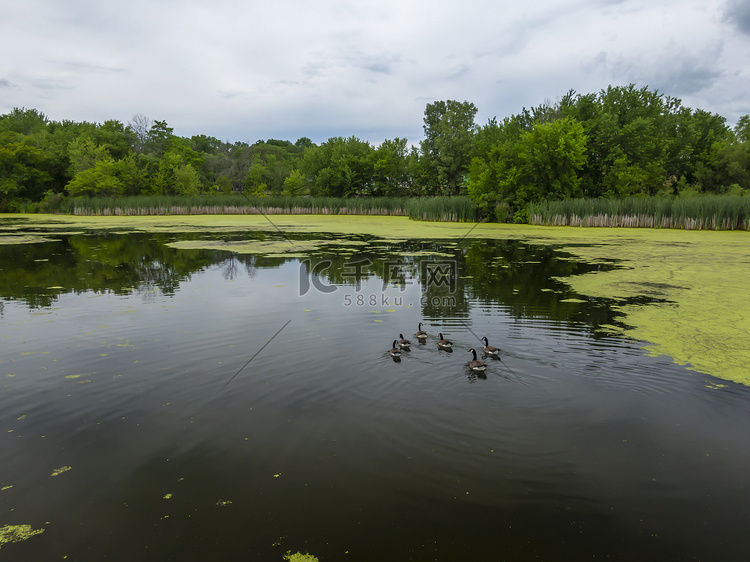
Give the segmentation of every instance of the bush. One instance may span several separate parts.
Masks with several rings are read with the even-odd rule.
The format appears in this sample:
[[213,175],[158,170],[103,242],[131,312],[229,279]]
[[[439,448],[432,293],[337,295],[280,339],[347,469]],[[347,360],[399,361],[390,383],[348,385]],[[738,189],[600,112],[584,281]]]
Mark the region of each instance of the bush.
[[510,205],[506,202],[498,202],[495,207],[495,218],[497,222],[502,223],[510,223],[513,219],[513,213],[511,212]]
[[39,204],[39,212],[46,213],[55,213],[59,211],[65,199],[65,195],[61,193],[57,193],[51,190],[48,190]]
[[528,208],[524,208],[516,211],[513,215],[513,222],[517,224],[529,224],[529,212]]

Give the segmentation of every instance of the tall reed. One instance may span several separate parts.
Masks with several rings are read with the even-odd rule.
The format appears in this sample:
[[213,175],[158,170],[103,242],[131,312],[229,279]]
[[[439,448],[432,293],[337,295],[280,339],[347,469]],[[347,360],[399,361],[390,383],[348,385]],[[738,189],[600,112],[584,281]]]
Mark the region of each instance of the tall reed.
[[621,199],[571,199],[556,201],[546,201],[529,205],[529,223],[537,225],[572,226],[625,227],[731,230],[750,230],[750,197],[713,195],[703,195],[698,197],[684,198],[656,197],[633,197]]
[[467,197],[459,196],[450,197],[444,196],[439,197],[429,197],[409,199],[406,206],[408,216],[413,220],[457,222],[472,222],[476,220],[476,208],[474,202]]
[[83,197],[69,199],[61,205],[61,212],[79,215],[177,215],[200,214],[357,214],[380,215],[406,215],[406,198],[371,198],[351,199],[327,197],[294,197],[272,196],[258,198],[252,197],[248,198],[241,194],[225,194],[227,195],[181,196],[138,196],[114,198],[87,198]]
[[68,199],[61,204],[60,212],[78,215],[118,215],[122,216],[149,215],[230,214],[297,214],[388,215],[407,216],[416,220],[445,221],[473,221],[475,217],[474,203],[466,197],[444,197],[413,199],[401,197],[347,198],[323,197],[287,197],[283,196],[249,197],[238,193],[225,195],[183,196],[137,196],[113,198],[90,198],[82,197]]

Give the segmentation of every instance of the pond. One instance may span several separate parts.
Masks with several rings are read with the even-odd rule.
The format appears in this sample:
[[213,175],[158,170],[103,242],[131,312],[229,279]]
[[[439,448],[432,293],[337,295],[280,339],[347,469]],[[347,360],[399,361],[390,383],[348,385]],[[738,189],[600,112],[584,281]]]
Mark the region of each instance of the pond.
[[[594,557],[620,560],[747,559],[750,553],[744,534],[750,519],[750,390],[645,354],[639,342],[618,335],[622,303],[574,294],[564,279],[586,272],[618,267],[617,260],[585,262],[555,246],[512,240],[462,239],[415,241],[358,235],[237,231],[216,233],[61,234],[41,243],[0,245],[0,525],[27,525],[41,532],[22,541],[0,544],[3,560],[282,560],[286,553],[308,552],[321,560],[577,560]],[[501,349],[499,358],[485,357],[486,371],[472,372],[470,347],[482,354],[482,336]],[[388,352],[401,334],[413,342],[396,361]],[[453,342],[452,352],[438,348],[439,334]],[[414,337],[420,322],[429,335],[424,344]],[[636,296],[627,304],[649,306],[652,299]]]

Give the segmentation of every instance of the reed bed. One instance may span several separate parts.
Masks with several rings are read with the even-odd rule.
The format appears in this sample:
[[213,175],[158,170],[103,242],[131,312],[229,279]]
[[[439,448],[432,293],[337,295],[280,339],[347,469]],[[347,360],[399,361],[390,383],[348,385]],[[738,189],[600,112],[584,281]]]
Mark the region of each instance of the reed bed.
[[185,207],[181,206],[159,207],[104,207],[93,211],[82,207],[76,207],[72,210],[74,215],[94,216],[133,216],[156,215],[280,215],[320,214],[325,215],[331,214],[348,215],[381,215],[385,216],[394,215],[406,216],[405,210],[398,209],[368,208],[370,209],[341,207],[333,209],[324,207],[319,208],[307,207],[283,207],[247,206],[195,206]]
[[474,202],[467,197],[459,196],[451,197],[444,196],[440,197],[418,198],[409,199],[406,205],[407,214],[411,220],[454,222],[472,222],[476,220],[477,216],[476,208]]
[[251,215],[255,214],[272,215],[286,214],[291,215],[317,214],[326,215],[354,215],[407,216],[416,220],[443,221],[473,221],[475,217],[474,203],[466,197],[445,197],[414,199],[397,197],[353,198],[316,197],[289,197],[273,196],[249,199],[239,194],[191,197],[140,196],[113,198],[75,198],[66,200],[61,206],[61,212],[75,215],[92,216],[189,215]]
[[543,202],[529,205],[529,223],[537,225],[596,227],[667,228],[694,230],[750,230],[750,197],[734,196],[705,195],[691,198],[647,197],[636,197],[621,199],[574,199]]
[[152,215],[258,214],[331,214],[406,215],[406,198],[388,198],[348,199],[328,197],[276,197],[248,198],[238,194],[191,197],[142,196],[115,198],[78,198],[67,200],[61,207],[62,212],[75,215],[102,216],[114,215],[123,216]]

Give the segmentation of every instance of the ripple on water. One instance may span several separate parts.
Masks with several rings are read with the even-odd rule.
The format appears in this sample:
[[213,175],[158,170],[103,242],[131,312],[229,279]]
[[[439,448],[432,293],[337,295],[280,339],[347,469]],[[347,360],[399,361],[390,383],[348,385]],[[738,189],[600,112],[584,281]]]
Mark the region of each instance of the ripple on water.
[[[3,348],[15,354],[12,363],[3,355],[0,365],[18,376],[5,380],[0,406],[7,433],[0,457],[11,491],[39,513],[48,513],[58,534],[67,522],[80,545],[97,539],[126,545],[128,536],[145,536],[157,529],[167,544],[227,543],[246,553],[247,543],[237,539],[248,528],[270,545],[282,532],[362,549],[361,528],[383,528],[395,544],[406,544],[420,527],[427,530],[417,538],[439,540],[454,531],[457,545],[476,541],[491,553],[497,544],[497,529],[510,527],[508,538],[524,545],[566,527],[610,517],[616,529],[599,535],[584,525],[584,538],[618,542],[630,525],[638,538],[667,526],[671,543],[691,545],[696,529],[711,534],[713,543],[741,536],[747,493],[740,485],[750,463],[746,431],[748,390],[691,373],[663,358],[649,358],[636,340],[600,334],[581,302],[557,303],[549,292],[482,285],[480,267],[462,280],[484,298],[480,303],[468,292],[455,310],[399,307],[344,307],[342,293],[355,291],[350,284],[331,295],[310,291],[303,299],[297,290],[299,263],[270,260],[266,268],[255,262],[251,274],[225,278],[220,267],[194,271],[169,297],[85,292],[60,296],[59,310],[42,316],[13,303],[5,305],[0,326]],[[499,359],[488,358],[483,378],[466,367],[482,335],[502,351]],[[387,352],[399,332],[414,342],[396,364]],[[454,342],[452,354],[437,348],[438,332]],[[516,540],[520,511],[534,523]],[[430,336],[423,345],[412,336],[421,320]],[[178,529],[212,529],[210,535],[197,532],[193,543]],[[199,254],[177,253],[176,268]],[[51,470],[65,465],[73,470],[52,480]],[[217,516],[216,501],[233,501]],[[236,508],[244,517],[220,519]],[[124,556],[138,558],[137,545]],[[476,531],[484,523],[491,532]]]

